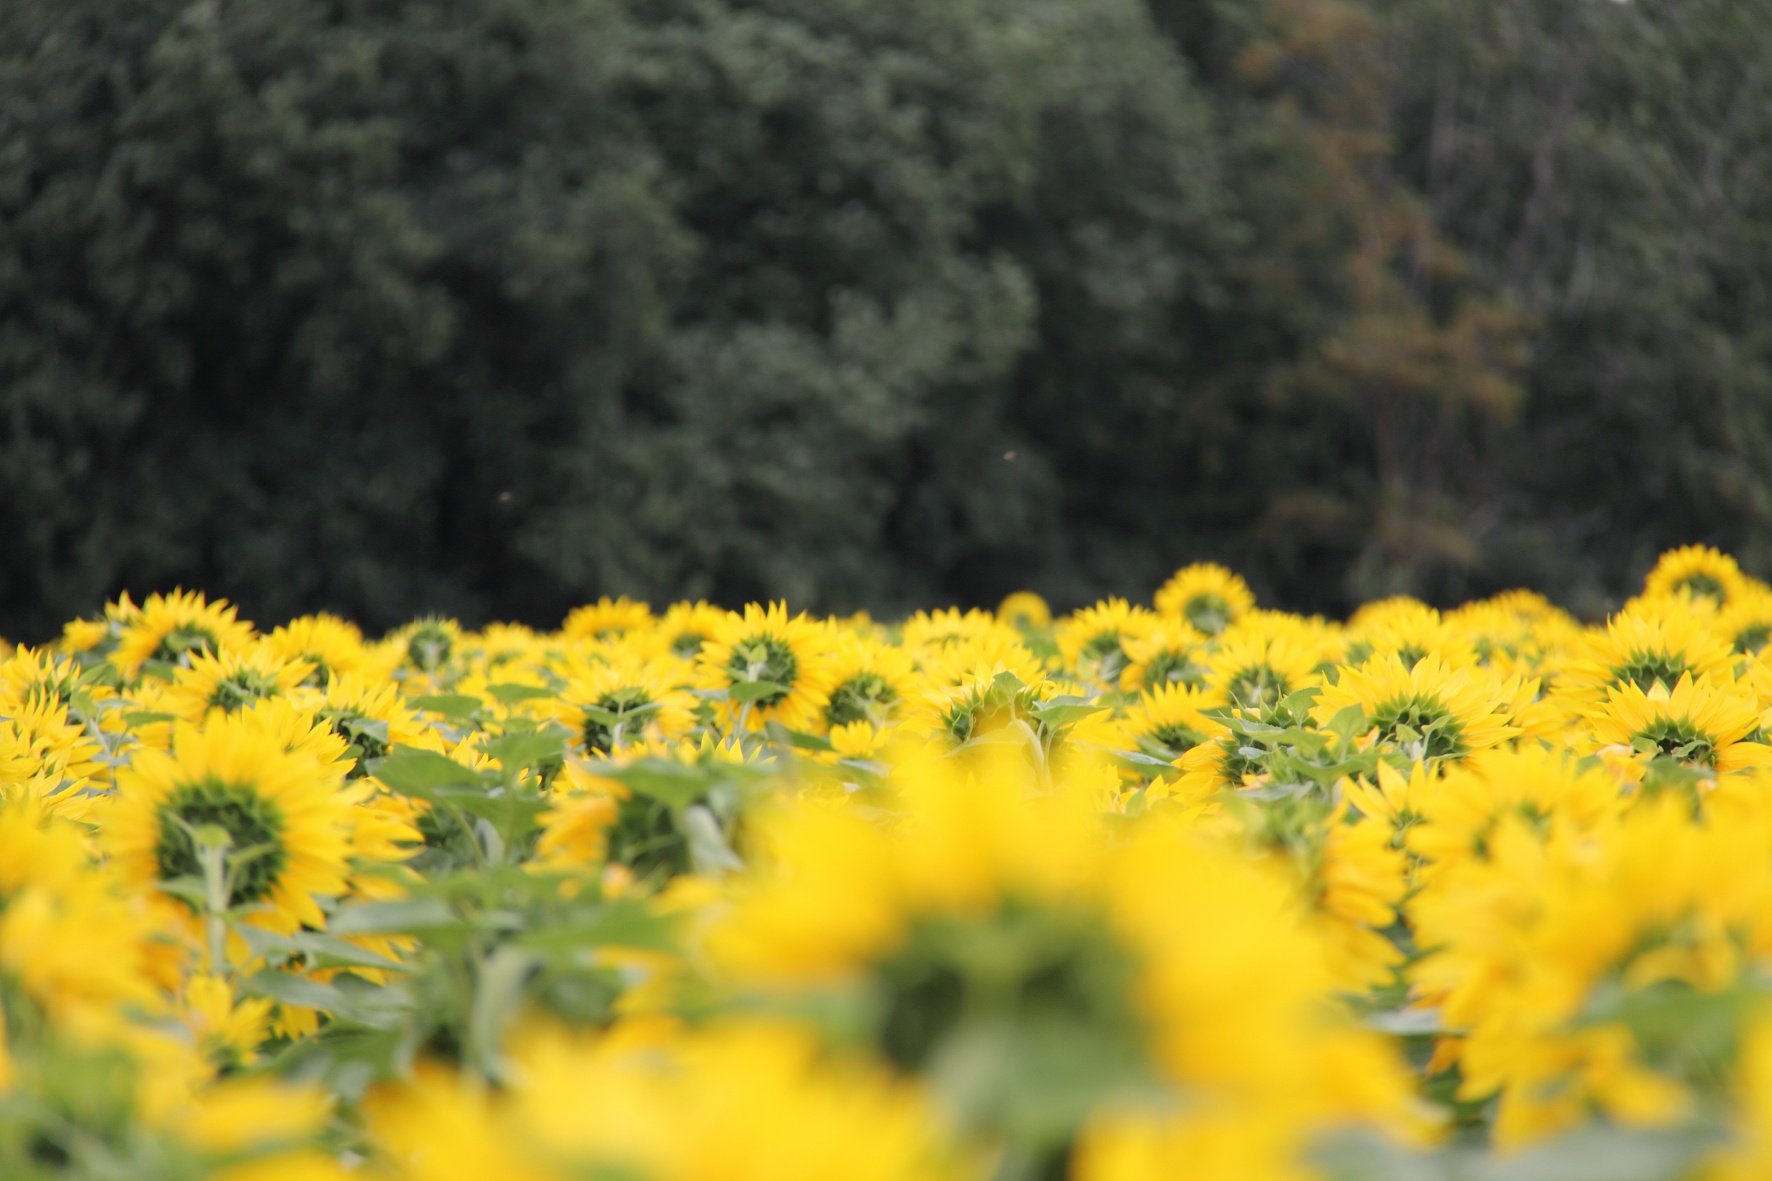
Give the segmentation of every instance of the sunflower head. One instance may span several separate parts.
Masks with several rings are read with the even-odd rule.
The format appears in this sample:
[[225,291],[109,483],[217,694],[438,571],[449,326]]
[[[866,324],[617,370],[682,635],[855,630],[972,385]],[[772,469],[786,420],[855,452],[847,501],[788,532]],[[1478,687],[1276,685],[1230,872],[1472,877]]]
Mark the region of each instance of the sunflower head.
[[1156,593],[1153,603],[1158,614],[1182,620],[1207,635],[1217,635],[1255,606],[1255,597],[1241,577],[1216,563],[1196,563],[1179,569]]
[[593,603],[574,608],[567,616],[562,626],[562,633],[570,638],[609,640],[652,629],[654,619],[650,606],[646,602],[633,600],[624,595],[613,599],[606,596]]
[[139,748],[131,765],[117,771],[118,793],[107,812],[100,839],[124,879],[146,886],[177,879],[203,879],[211,858],[221,858],[226,905],[248,907],[248,919],[275,929],[325,925],[316,897],[344,893],[353,816],[351,799],[342,791],[339,763],[324,764],[304,750],[289,750],[252,710],[238,715],[213,715],[201,730],[182,721],[173,727],[171,753]]
[[446,666],[456,654],[463,638],[461,628],[455,620],[432,616],[416,620],[399,629],[389,638],[394,641],[407,667],[426,674],[434,673]]
[[1038,630],[1049,626],[1052,620],[1051,609],[1043,597],[1031,591],[1017,591],[1005,597],[997,608],[997,618],[1021,631]]
[[216,655],[246,647],[254,638],[252,626],[238,620],[236,608],[221,599],[211,603],[200,593],[178,590],[166,595],[151,594],[121,627],[117,648],[110,657],[127,677],[135,677],[147,663],[187,667],[196,656]]
[[817,727],[817,702],[830,686],[827,631],[802,615],[789,616],[783,603],[768,605],[748,604],[743,613],[727,615],[715,637],[699,652],[698,667],[708,688],[725,689],[732,695],[727,711],[756,729],[772,719],[794,730],[809,731]]
[[1751,581],[1741,571],[1735,560],[1712,547],[1690,545],[1665,552],[1645,578],[1644,597],[1677,596],[1709,600],[1718,608],[1726,608],[1751,586]]
[[901,648],[851,632],[842,632],[835,638],[828,677],[831,683],[820,712],[825,726],[832,729],[864,722],[883,730],[900,711],[902,704],[916,692],[918,677],[911,656]]

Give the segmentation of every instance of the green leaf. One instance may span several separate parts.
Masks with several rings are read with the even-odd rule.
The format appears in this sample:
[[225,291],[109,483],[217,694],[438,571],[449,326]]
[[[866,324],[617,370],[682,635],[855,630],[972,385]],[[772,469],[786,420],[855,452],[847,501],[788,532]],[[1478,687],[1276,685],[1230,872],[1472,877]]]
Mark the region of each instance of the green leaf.
[[406,934],[460,926],[462,921],[441,898],[418,897],[394,901],[360,903],[342,909],[331,917],[328,927],[333,935]]
[[677,922],[674,918],[654,913],[638,902],[621,902],[608,905],[587,918],[532,930],[515,938],[517,944],[545,955],[576,958],[589,949],[597,947],[614,947],[668,950],[674,948]]
[[730,700],[740,704],[753,702],[788,692],[788,687],[769,681],[740,681],[729,686],[727,692]]
[[603,772],[608,777],[618,780],[637,794],[661,801],[673,808],[684,808],[703,799],[713,784],[714,775],[705,768],[684,765],[662,759],[645,759]]
[[554,732],[506,734],[482,743],[482,749],[487,756],[495,760],[507,771],[532,767],[549,760],[563,758],[565,751],[565,736],[563,732]]
[[546,688],[510,683],[489,684],[485,691],[507,706],[519,704],[524,701],[555,697],[555,691]]
[[468,720],[485,705],[480,698],[459,694],[420,695],[407,700],[409,704],[414,708],[461,720]]
[[423,796],[440,787],[462,784],[480,785],[483,781],[479,773],[439,753],[408,747],[396,747],[376,768],[376,778],[392,790],[406,794]]
[[125,712],[121,716],[124,723],[130,727],[135,727],[153,724],[174,722],[180,719],[176,714],[158,711],[138,710]]

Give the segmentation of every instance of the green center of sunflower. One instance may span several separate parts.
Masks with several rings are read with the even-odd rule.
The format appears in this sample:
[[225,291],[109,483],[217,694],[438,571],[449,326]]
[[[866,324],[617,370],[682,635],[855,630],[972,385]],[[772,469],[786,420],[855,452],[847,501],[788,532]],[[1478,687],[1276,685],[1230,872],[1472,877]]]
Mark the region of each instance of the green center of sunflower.
[[1086,641],[1081,650],[1082,656],[1098,665],[1103,679],[1114,677],[1127,661],[1120,634],[1111,630],[1099,633]]
[[677,655],[684,658],[692,658],[698,654],[706,643],[706,637],[693,631],[684,631],[673,638],[670,645],[672,652]]
[[1420,758],[1455,758],[1467,753],[1462,737],[1462,727],[1442,701],[1430,695],[1413,694],[1396,697],[1379,705],[1371,712],[1370,720],[1381,741],[1407,745],[1420,744]]
[[1427,655],[1426,649],[1419,645],[1405,643],[1395,651],[1404,668],[1411,670]]
[[1750,625],[1737,632],[1733,642],[1734,650],[1740,653],[1749,654],[1757,653],[1766,646],[1768,640],[1772,638],[1772,622],[1763,622]]
[[1692,671],[1681,656],[1666,651],[1641,650],[1630,652],[1625,661],[1611,669],[1613,683],[1621,685],[1627,682],[1646,692],[1659,681],[1669,687],[1676,685],[1682,675]]
[[232,675],[217,681],[207,700],[208,707],[230,713],[259,700],[280,695],[283,689],[274,677],[252,668],[241,668]]
[[1715,766],[1717,751],[1714,740],[1702,731],[1688,718],[1661,717],[1656,719],[1633,736],[1633,747],[1643,753],[1667,756],[1685,763],[1711,767]]
[[1711,575],[1701,572],[1694,572],[1674,582],[1674,589],[1684,591],[1696,597],[1708,597],[1720,605],[1726,600],[1726,589],[1721,581]]
[[159,837],[155,851],[161,879],[188,876],[201,878],[204,872],[196,834],[205,826],[217,826],[231,838],[226,859],[229,907],[257,901],[268,895],[287,866],[287,854],[282,842],[284,815],[277,803],[262,798],[252,786],[226,783],[214,778],[176,786],[159,807]]
[[213,654],[217,647],[216,639],[208,629],[194,624],[176,626],[166,633],[150,656],[151,660],[177,664],[187,653],[198,652]]
[[1183,614],[1194,627],[1209,635],[1216,635],[1223,631],[1231,620],[1231,610],[1225,600],[1216,594],[1206,593],[1196,596],[1188,601],[1183,608]]
[[1203,680],[1203,671],[1192,662],[1188,652],[1168,649],[1156,653],[1146,662],[1143,673],[1141,688],[1150,691],[1178,683],[1189,684],[1200,684]]
[[1227,692],[1233,704],[1254,709],[1277,701],[1292,690],[1287,679],[1266,663],[1259,663],[1244,668],[1233,675],[1227,686]]
[[849,678],[831,692],[825,713],[827,723],[833,727],[869,720],[878,726],[886,721],[899,696],[897,691],[881,674],[865,670]]
[[431,672],[443,665],[452,655],[453,641],[448,631],[439,622],[427,621],[415,628],[409,637],[407,648],[407,658],[412,665],[424,672]]
[[732,682],[769,682],[782,687],[754,700],[760,709],[774,708],[789,696],[798,673],[797,659],[789,644],[774,636],[765,634],[752,637],[733,645],[732,653],[727,665],[727,671]]
[[637,686],[623,686],[602,695],[595,703],[597,710],[612,717],[597,718],[587,714],[581,730],[582,740],[588,753],[611,753],[617,745],[617,728],[623,731],[621,737],[624,741],[631,738],[631,732],[623,719],[625,715],[643,710],[652,703],[646,690]]
[[1168,723],[1154,727],[1145,734],[1146,741],[1155,746],[1172,758],[1178,757],[1206,739],[1204,735],[1180,723]]

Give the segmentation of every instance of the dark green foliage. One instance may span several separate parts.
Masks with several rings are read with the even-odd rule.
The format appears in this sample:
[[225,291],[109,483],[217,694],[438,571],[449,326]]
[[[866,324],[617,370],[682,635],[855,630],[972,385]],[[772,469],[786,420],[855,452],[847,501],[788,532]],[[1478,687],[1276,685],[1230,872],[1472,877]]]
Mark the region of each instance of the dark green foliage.
[[1518,0],[1480,11],[1435,0],[971,0],[21,0],[0,10],[0,632],[35,639],[115,592],[198,586],[265,622],[323,606],[377,627],[427,612],[556,624],[568,605],[599,594],[765,598],[832,610],[985,601],[1027,584],[1066,604],[1111,592],[1142,596],[1182,561],[1223,557],[1281,602],[1327,610],[1387,588],[1445,597],[1526,578],[1590,604],[1624,587],[1658,547],[1693,538],[1728,544],[1758,570],[1772,562],[1767,71],[1754,55],[1767,4],[1591,5]]

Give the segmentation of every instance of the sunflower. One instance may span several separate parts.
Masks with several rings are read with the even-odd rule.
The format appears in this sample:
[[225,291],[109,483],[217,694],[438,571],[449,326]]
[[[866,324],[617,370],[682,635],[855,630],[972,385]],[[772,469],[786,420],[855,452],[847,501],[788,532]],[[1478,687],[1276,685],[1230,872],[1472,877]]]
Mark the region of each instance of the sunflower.
[[176,590],[168,595],[151,594],[121,628],[117,647],[110,657],[126,678],[134,678],[148,662],[185,666],[197,655],[218,655],[246,648],[255,638],[251,624],[237,620],[237,609],[221,599],[211,603],[200,593]]
[[1317,682],[1319,667],[1334,654],[1334,642],[1323,630],[1291,617],[1265,615],[1235,627],[1219,637],[1216,648],[1206,655],[1206,685],[1219,702],[1252,708],[1271,705],[1291,693]]
[[1178,685],[1198,686],[1204,683],[1206,673],[1203,650],[1208,638],[1189,624],[1178,620],[1164,619],[1147,634],[1129,638],[1123,643],[1127,661],[1118,686],[1124,692],[1150,692]]
[[[1007,1126],[1016,1149],[1055,1164],[1073,1141],[1082,1176],[1118,1176],[1110,1162],[1164,1144],[1161,1161],[1145,1160],[1151,1175],[1244,1179],[1284,1176],[1313,1134],[1344,1120],[1391,1121],[1408,1105],[1405,1079],[1376,1038],[1339,1025],[1324,1002],[1335,980],[1317,939],[1301,924],[1295,890],[1285,875],[1178,824],[1147,822],[1109,843],[1088,787],[1065,779],[1048,792],[1018,759],[999,757],[969,763],[940,758],[900,768],[908,822],[889,831],[838,810],[803,803],[770,816],[763,846],[772,850],[709,933],[708,947],[717,967],[799,1013],[808,995],[855,989],[875,1000],[875,1046],[903,1070],[933,1072],[983,1031],[1007,1050],[979,1063],[990,1075],[968,1080],[987,1105],[959,1106],[960,1118],[995,1132]],[[1020,1038],[1064,1030],[1074,1053],[1102,1065],[1033,1131],[1005,1117]],[[1195,1137],[1215,1142],[1222,1151],[1182,1160]],[[948,1017],[919,1020],[938,996]],[[1126,1104],[1128,1092],[1152,1096],[1147,1104]],[[1367,1085],[1340,1089],[1348,1073]]]
[[1146,693],[1128,707],[1118,725],[1142,753],[1173,761],[1225,728],[1202,712],[1219,703],[1202,689],[1178,684],[1167,684]]
[[705,687],[726,690],[732,695],[725,712],[751,728],[761,728],[767,721],[776,721],[792,730],[810,732],[819,725],[818,706],[831,686],[829,660],[824,654],[827,641],[824,629],[802,615],[789,616],[783,603],[747,605],[743,613],[729,613],[714,636],[700,651],[697,661]]
[[400,666],[428,675],[436,674],[451,662],[463,639],[462,630],[456,620],[432,616],[412,621],[388,635],[384,643],[399,655]]
[[330,679],[322,696],[313,703],[317,719],[331,728],[354,753],[348,778],[362,777],[376,761],[388,755],[394,746],[423,747],[436,745],[419,715],[405,705],[396,685],[383,681],[373,681],[347,671]]
[[978,636],[957,639],[947,644],[910,651],[917,671],[925,682],[935,685],[957,686],[965,681],[980,667],[992,667],[1013,673],[1020,680],[1030,683],[1046,678],[1047,668],[1021,637],[1000,628]]
[[261,641],[245,648],[228,651],[218,656],[199,654],[185,667],[179,668],[159,699],[160,707],[190,722],[199,722],[212,712],[231,713],[259,700],[290,695],[300,691],[312,694],[312,690],[300,690],[313,672],[313,666],[304,660],[284,658]]
[[[1411,822],[1403,826],[1408,850],[1423,860],[1423,880],[1475,862],[1488,861],[1496,840],[1527,838],[1542,842],[1589,834],[1617,817],[1626,805],[1619,780],[1593,759],[1578,759],[1571,751],[1524,743],[1516,749],[1498,747],[1475,754],[1462,765],[1445,767],[1439,777],[1412,776],[1405,791]],[[1396,773],[1391,771],[1391,792],[1402,798]],[[1385,783],[1386,770],[1381,764],[1380,783]]]
[[698,601],[693,603],[681,602],[672,604],[658,622],[656,630],[662,643],[675,655],[686,660],[693,660],[708,641],[714,636],[725,616],[725,612],[705,602]]
[[957,608],[932,611],[920,611],[905,620],[900,629],[902,646],[920,659],[932,651],[942,650],[965,642],[995,639],[1022,644],[1024,639],[1017,630],[990,613],[973,608],[961,613]]
[[223,904],[242,909],[245,921],[280,932],[326,925],[318,898],[342,895],[347,890],[354,795],[343,790],[341,772],[306,753],[286,750],[276,735],[249,714],[212,716],[201,730],[183,721],[173,725],[171,752],[138,749],[132,764],[117,771],[118,794],[103,814],[100,841],[110,861],[127,882],[150,887],[173,879],[202,882],[213,858],[219,860]]
[[587,756],[621,755],[628,747],[647,741],[676,742],[691,728],[695,698],[681,687],[692,677],[693,667],[681,659],[667,654],[647,660],[633,648],[612,648],[603,662],[582,661],[569,666],[559,696],[546,702],[546,714],[571,728]]
[[1050,625],[1052,618],[1051,610],[1045,599],[1032,591],[1016,591],[1005,597],[997,608],[997,618],[1021,631],[1042,629]]
[[882,730],[897,716],[903,703],[918,691],[918,676],[912,657],[899,647],[846,631],[838,634],[832,647],[829,674],[831,685],[819,710],[825,730],[864,722]]
[[573,609],[567,616],[562,626],[562,634],[573,639],[610,639],[652,629],[654,619],[650,606],[646,602],[633,600],[624,595],[614,599],[605,596],[593,604],[586,604]]
[[451,1076],[438,1067],[421,1068],[410,1081],[382,1089],[367,1104],[369,1136],[406,1181],[456,1181],[468,1177],[502,1177],[517,1181],[560,1181],[588,1177],[643,1177],[659,1181],[698,1181],[712,1177],[819,1178],[860,1175],[870,1181],[961,1181],[963,1157],[925,1090],[876,1064],[834,1054],[809,1031],[785,1022],[750,1019],[690,1028],[637,1020],[589,1035],[535,1026],[521,1032],[512,1051],[512,1079],[494,1098],[476,1079]]
[[1255,597],[1241,577],[1216,563],[1197,563],[1179,569],[1154,595],[1154,608],[1162,616],[1180,619],[1208,635],[1217,635],[1255,606]]
[[1457,1047],[1460,1101],[1497,1100],[1493,1135],[1501,1148],[1519,1148],[1600,1114],[1627,1126],[1665,1126],[1684,1118],[1694,1107],[1694,1086],[1713,1084],[1718,1052],[1695,1049],[1690,1019],[1666,1026],[1632,1019],[1632,1013],[1706,1012],[1715,1046],[1731,1046],[1740,1005],[1731,1005],[1772,956],[1772,929],[1763,918],[1772,906],[1772,865],[1765,856],[1766,825],[1702,825],[1677,801],[1661,796],[1593,830],[1582,840],[1545,840],[1526,822],[1498,828],[1488,843],[1489,863],[1470,866],[1463,883],[1436,882],[1410,905],[1422,946],[1432,949],[1409,972],[1425,995],[1438,1000],[1445,1023],[1465,1033]]
[[45,702],[56,708],[65,708],[73,702],[76,693],[85,693],[94,700],[103,700],[115,695],[110,688],[84,673],[78,662],[68,656],[49,650],[40,650],[20,645],[0,661],[0,712],[9,712],[11,708],[33,701]]
[[1133,606],[1123,599],[1109,598],[1061,619],[1056,626],[1056,638],[1064,666],[1080,680],[1102,686],[1117,686],[1128,663],[1127,644],[1152,633],[1159,624],[1159,617],[1148,609]]
[[1729,674],[1736,665],[1731,644],[1716,632],[1713,618],[1685,610],[1666,608],[1624,611],[1611,618],[1603,632],[1590,631],[1583,646],[1557,669],[1558,690],[1588,701],[1599,701],[1608,687],[1629,684],[1646,691],[1659,682],[1671,688],[1686,674],[1695,676]]
[[1671,690],[1659,680],[1646,692],[1633,683],[1608,687],[1605,703],[1585,713],[1595,744],[1628,748],[1640,759],[1667,756],[1700,769],[1726,774],[1746,768],[1772,766],[1772,748],[1756,740],[1759,723],[1758,699],[1749,685],[1705,675],[1696,679],[1684,673]]
[[1715,628],[1739,655],[1752,656],[1761,652],[1772,638],[1772,593],[1754,583],[1735,598],[1716,618]]
[[262,640],[264,647],[285,661],[307,663],[312,669],[303,683],[323,689],[335,675],[348,672],[382,676],[393,671],[365,643],[362,633],[355,625],[330,614],[322,613],[294,619],[274,630]]
[[1350,663],[1358,663],[1374,655],[1395,653],[1407,668],[1432,652],[1448,664],[1459,665],[1477,662],[1478,654],[1470,639],[1458,629],[1448,625],[1438,610],[1408,596],[1398,596],[1363,605],[1347,622],[1346,632],[1349,643],[1346,658]]
[[1712,547],[1690,545],[1664,552],[1644,580],[1645,598],[1664,596],[1688,596],[1695,599],[1708,599],[1722,610],[1730,605],[1753,584],[1741,571],[1735,560]]
[[1341,670],[1336,683],[1323,687],[1312,713],[1325,726],[1343,709],[1356,706],[1364,713],[1366,735],[1384,748],[1401,752],[1412,761],[1459,761],[1478,751],[1491,748],[1521,733],[1510,714],[1532,697],[1537,687],[1476,666],[1450,667],[1434,652],[1407,667],[1396,653],[1386,653]]

